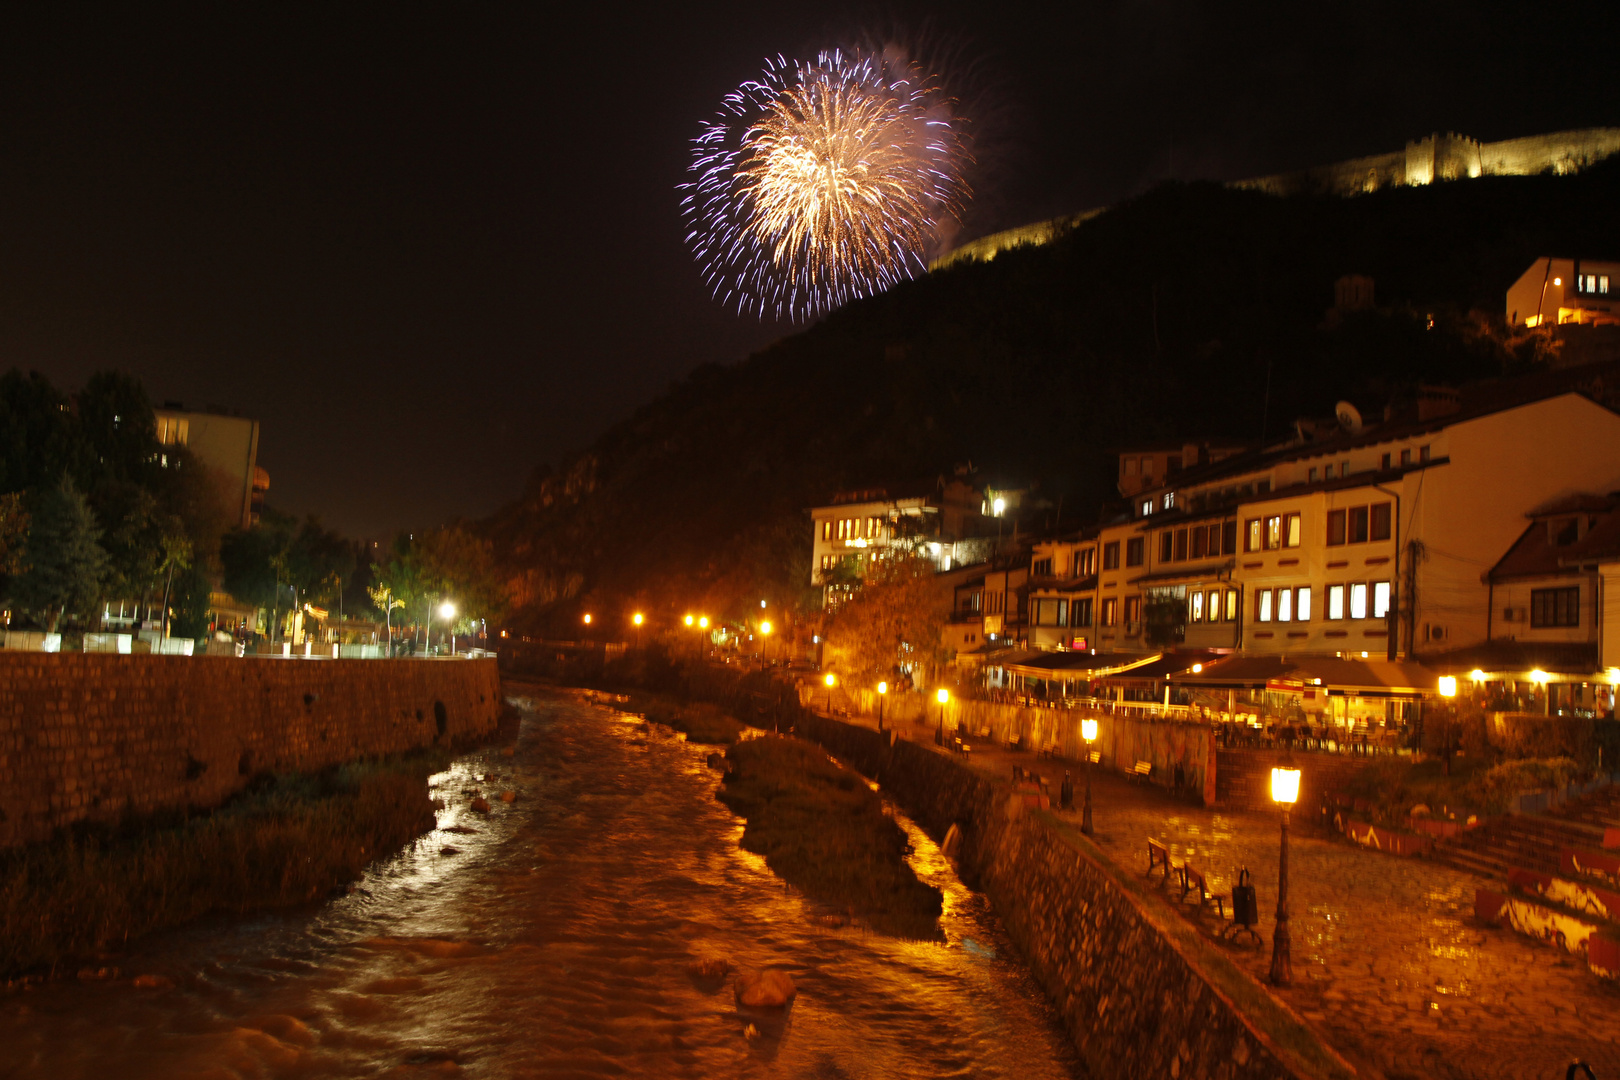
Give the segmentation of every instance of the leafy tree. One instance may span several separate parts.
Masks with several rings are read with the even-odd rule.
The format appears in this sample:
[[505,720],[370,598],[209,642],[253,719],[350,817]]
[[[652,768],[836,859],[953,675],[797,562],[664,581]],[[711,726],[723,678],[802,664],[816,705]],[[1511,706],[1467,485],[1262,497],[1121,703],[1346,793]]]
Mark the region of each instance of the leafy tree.
[[921,674],[942,660],[941,635],[948,607],[931,561],[920,556],[903,556],[875,561],[863,583],[835,610],[826,633],[830,649],[842,656],[856,674],[863,676],[886,676],[902,668]]
[[24,555],[30,520],[21,491],[0,495],[0,585],[8,578],[21,572],[25,565]]
[[107,570],[107,556],[99,544],[101,530],[87,501],[70,478],[65,478],[41,497],[35,510],[27,544],[27,568],[16,581],[16,596],[23,605],[38,614],[49,632],[56,632],[65,613],[89,613],[101,597]]
[[1143,604],[1143,641],[1150,646],[1158,648],[1180,643],[1184,640],[1188,614],[1187,604],[1184,599],[1167,592],[1148,595]]

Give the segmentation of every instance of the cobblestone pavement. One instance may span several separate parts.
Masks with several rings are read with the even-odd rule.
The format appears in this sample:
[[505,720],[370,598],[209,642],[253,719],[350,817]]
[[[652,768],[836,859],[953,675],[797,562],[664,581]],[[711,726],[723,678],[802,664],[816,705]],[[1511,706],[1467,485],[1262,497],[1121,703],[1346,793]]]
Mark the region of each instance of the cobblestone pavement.
[[[1586,1059],[1600,1079],[1620,1077],[1620,989],[1565,953],[1479,922],[1473,916],[1474,889],[1487,880],[1431,862],[1369,851],[1298,826],[1291,830],[1289,875],[1293,986],[1273,990],[1364,1074],[1398,1080],[1421,1077],[1562,1079],[1572,1058]],[[1280,815],[1205,809],[1099,769],[1093,778],[1094,838],[1118,865],[1141,874],[1147,871],[1146,837],[1154,837],[1205,874],[1211,891],[1229,895],[1242,866],[1258,889],[1262,946],[1221,943],[1226,953],[1264,984],[1268,977],[1275,917]],[[1065,768],[1075,775],[1077,809],[1084,789],[1080,764],[974,744],[973,766],[1009,779],[1014,764],[1047,776],[1054,805]],[[1224,927],[1212,907],[1203,915],[1190,902],[1185,911],[1213,938]],[[906,735],[921,743],[932,742],[933,730],[920,727]]]

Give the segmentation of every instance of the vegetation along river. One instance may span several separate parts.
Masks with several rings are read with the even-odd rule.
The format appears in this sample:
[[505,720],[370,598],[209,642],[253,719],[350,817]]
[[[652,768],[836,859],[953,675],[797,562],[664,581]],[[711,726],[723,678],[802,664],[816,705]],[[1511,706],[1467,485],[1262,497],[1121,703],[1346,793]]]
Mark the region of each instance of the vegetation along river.
[[[1022,971],[982,899],[959,884],[935,845],[907,820],[918,876],[944,889],[943,942],[908,942],[836,925],[737,844],[743,824],[714,798],[719,775],[704,765],[708,751],[579,697],[536,690],[518,703],[524,716],[514,754],[493,747],[466,755],[433,780],[446,804],[437,829],[409,850],[374,864],[353,893],[312,908],[247,919],[219,919],[153,937],[112,959],[116,977],[58,980],[0,993],[0,1078],[89,1078],[648,1076],[653,1077],[1066,1077],[1080,1068],[1033,982]],[[786,1011],[739,1011],[728,982],[693,973],[692,964],[712,957],[739,967],[779,966],[795,979],[800,994]],[[475,789],[493,803],[487,817],[469,808]]]

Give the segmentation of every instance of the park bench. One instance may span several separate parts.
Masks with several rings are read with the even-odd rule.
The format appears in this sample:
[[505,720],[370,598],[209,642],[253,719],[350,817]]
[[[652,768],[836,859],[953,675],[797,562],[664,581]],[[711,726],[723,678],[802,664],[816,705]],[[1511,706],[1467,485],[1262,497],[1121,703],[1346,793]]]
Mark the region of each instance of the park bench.
[[1184,863],[1181,868],[1182,897],[1184,901],[1187,893],[1196,891],[1200,907],[1204,907],[1212,902],[1216,905],[1223,921],[1225,917],[1224,904],[1227,898],[1224,894],[1214,894],[1209,890],[1204,875],[1189,864]]
[[1176,873],[1179,879],[1181,869],[1183,864],[1172,859],[1168,847],[1164,844],[1150,837],[1147,842],[1149,861],[1147,876],[1151,876],[1155,869],[1162,868],[1164,881],[1168,882],[1172,873]]
[[1147,781],[1151,778],[1151,774],[1153,766],[1151,762],[1138,760],[1135,764],[1130,774],[1130,778],[1134,780]]
[[1054,741],[1046,744],[1039,749],[1037,755],[1039,757],[1045,757],[1056,758],[1060,756],[1060,747],[1058,743]]
[[1101,755],[1100,751],[1094,750],[1089,752],[1088,758],[1090,763],[1094,765],[1098,764],[1101,759]]

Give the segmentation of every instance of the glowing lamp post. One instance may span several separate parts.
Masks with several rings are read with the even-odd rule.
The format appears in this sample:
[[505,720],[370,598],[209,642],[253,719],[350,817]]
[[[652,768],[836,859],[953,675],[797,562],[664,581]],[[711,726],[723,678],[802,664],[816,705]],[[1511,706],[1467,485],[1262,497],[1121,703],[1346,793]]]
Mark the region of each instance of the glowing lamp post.
[[1277,985],[1291,985],[1291,958],[1287,893],[1289,811],[1298,798],[1301,775],[1299,769],[1273,768],[1271,772],[1271,792],[1273,800],[1282,806],[1281,839],[1279,869],[1278,902],[1273,952],[1270,971],[1270,981]]
[[635,628],[636,638],[636,645],[638,652],[641,647],[641,627],[644,621],[643,613],[635,612],[632,617],[632,623]]
[[1447,698],[1454,698],[1457,693],[1457,679],[1452,676],[1443,676],[1438,679],[1437,689],[1440,696]]
[[765,652],[768,641],[773,629],[770,621],[762,621],[759,626],[759,630],[761,637],[760,658],[762,670],[765,665]]
[[1083,719],[1081,725],[1081,733],[1087,748],[1085,759],[1085,789],[1081,830],[1088,836],[1093,835],[1091,777],[1091,747],[1098,735],[1098,721],[1094,719]]
[[944,739],[943,724],[945,716],[945,709],[950,697],[948,689],[941,687],[936,692],[936,699],[939,704],[939,723],[936,738],[936,745],[944,746]]
[[446,601],[440,606],[439,614],[451,631],[452,658],[455,654],[455,635],[453,627],[453,620],[456,614],[456,608],[453,603]]
[[881,733],[883,729],[883,718],[884,702],[888,689],[888,685],[886,681],[880,681],[876,688],[879,695],[879,706],[878,729]]
[[688,627],[692,627],[695,621],[694,616],[690,614],[684,615],[684,624]]
[[707,629],[709,626],[709,619],[705,616],[699,617],[698,624],[701,629]]
[[827,688],[827,699],[826,710],[829,716],[831,716],[831,707],[830,703],[831,691],[836,684],[836,677],[834,673],[828,672],[824,677],[824,684]]

